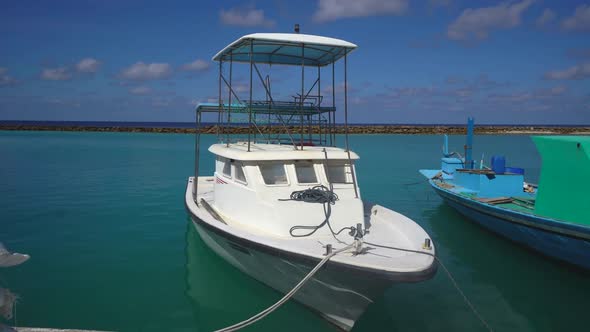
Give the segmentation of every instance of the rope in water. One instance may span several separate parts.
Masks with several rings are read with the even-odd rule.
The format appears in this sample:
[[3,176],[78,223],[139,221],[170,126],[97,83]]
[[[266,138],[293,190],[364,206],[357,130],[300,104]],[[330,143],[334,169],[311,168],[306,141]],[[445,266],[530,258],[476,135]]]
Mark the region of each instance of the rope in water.
[[434,180],[438,179],[438,180],[442,179],[442,171],[439,171],[438,173],[433,176],[434,177],[428,178],[428,177],[420,181],[409,183],[404,184],[404,186],[411,186],[421,184],[425,182],[429,182],[430,180]]
[[[331,206],[338,200],[338,196],[330,189],[322,185],[318,185],[308,189],[292,192],[289,199],[279,199],[279,201],[300,201],[312,203],[321,203],[324,207],[325,218],[323,222],[316,226],[308,226],[300,225],[292,227],[289,232],[292,237],[308,237],[327,224],[334,237],[346,229],[350,229],[350,235],[354,236],[357,230],[353,227],[345,227],[334,233],[329,221],[331,214]],[[321,260],[315,268],[310,271],[294,288],[276,303],[257,314],[243,321],[215,332],[226,332],[235,331],[250,325],[263,318],[278,308],[292,297],[329,259],[339,253],[349,249],[356,245],[359,240],[355,238],[355,242],[341,249],[334,251]],[[477,318],[488,331],[494,331],[491,327],[460,288],[458,284],[444,263],[435,255],[428,252],[403,248],[387,246],[369,242],[364,242],[364,244],[370,245],[387,249],[421,254],[433,257],[442,267],[456,290],[461,296],[466,304]],[[312,231],[304,234],[294,234],[293,232],[298,229],[308,229]],[[438,173],[434,178],[440,177]]]
[[464,293],[458,285],[456,281],[450,272],[439,257],[431,253],[422,251],[415,250],[389,246],[381,245],[365,241],[364,244],[371,245],[387,249],[415,253],[422,254],[433,257],[441,266],[443,268],[454,287],[462,297],[464,301],[468,306],[473,313],[478,319],[485,327],[489,331],[494,331],[491,327],[483,317]]
[[219,329],[214,332],[229,332],[238,330],[246,327],[254,323],[263,318],[277,309],[283,304],[288,301],[291,297],[295,295],[298,290],[331,258],[336,255],[344,251],[351,249],[354,245],[354,243],[343,248],[333,251],[325,256],[293,289],[277,302],[271,306],[267,308],[255,315],[245,320],[225,328]]

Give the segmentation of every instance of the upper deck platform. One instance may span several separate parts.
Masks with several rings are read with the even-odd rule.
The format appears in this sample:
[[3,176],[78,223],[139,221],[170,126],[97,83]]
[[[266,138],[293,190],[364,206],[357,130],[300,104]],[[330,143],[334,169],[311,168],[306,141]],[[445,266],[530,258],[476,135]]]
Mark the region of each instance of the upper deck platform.
[[242,37],[227,46],[219,52],[212,58],[215,61],[251,62],[250,54],[252,51],[252,62],[257,63],[289,65],[320,66],[325,66],[335,62],[346,54],[357,48],[357,45],[343,40],[321,36],[293,33],[254,33]]
[[[250,145],[250,152],[248,152],[248,142],[239,142],[228,145],[224,144],[214,144],[209,147],[209,151],[216,155],[230,159],[244,161],[301,160],[325,160],[327,156],[328,160],[348,160],[348,152],[343,149],[335,147],[306,146],[304,150],[295,150],[292,145],[264,144],[256,143]],[[350,159],[354,160],[359,159],[359,156],[350,150]],[[324,148],[326,151],[324,154]]]
[[[254,114],[268,114],[291,115],[315,115],[330,112],[334,112],[337,108],[329,106],[320,106],[310,103],[304,103],[280,101],[253,101],[251,111]],[[222,104],[214,103],[200,103],[197,107],[197,112],[226,112],[231,111],[233,113],[250,113],[249,103],[232,103],[230,109],[230,105],[226,103]]]

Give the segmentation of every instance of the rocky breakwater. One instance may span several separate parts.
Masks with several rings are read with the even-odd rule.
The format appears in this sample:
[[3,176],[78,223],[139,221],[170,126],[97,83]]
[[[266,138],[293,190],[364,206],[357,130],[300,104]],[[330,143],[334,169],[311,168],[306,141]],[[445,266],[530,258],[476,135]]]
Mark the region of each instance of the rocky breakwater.
[[[196,132],[195,128],[138,127],[112,126],[64,126],[0,124],[0,130],[61,131],[114,132],[163,133],[170,133],[187,134]],[[465,126],[443,125],[438,126],[402,125],[385,125],[348,125],[348,133],[353,134],[454,134],[461,135],[466,133]],[[590,135],[590,126],[571,127],[543,126],[490,126],[480,125],[475,128],[475,134],[542,134],[565,135]],[[247,134],[249,129],[247,125],[234,125],[228,128],[221,128],[214,125],[205,125],[200,128],[201,133],[210,134]],[[252,132],[273,133],[285,133],[285,127],[279,126],[258,126],[257,130],[252,126]],[[290,134],[299,134],[302,129],[305,134],[310,130],[314,133],[319,133],[320,128],[316,126],[309,127],[287,126]],[[344,126],[339,125],[335,127],[336,134],[344,134],[346,130]],[[322,128],[322,133],[326,133],[326,129]]]

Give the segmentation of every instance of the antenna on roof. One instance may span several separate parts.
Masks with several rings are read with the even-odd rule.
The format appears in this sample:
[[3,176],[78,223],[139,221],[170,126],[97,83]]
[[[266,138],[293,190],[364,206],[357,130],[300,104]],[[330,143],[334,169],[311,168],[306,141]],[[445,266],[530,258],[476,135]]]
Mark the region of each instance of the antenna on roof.
[[300,26],[299,24],[295,24],[294,28],[294,32],[297,33],[301,32],[300,31]]

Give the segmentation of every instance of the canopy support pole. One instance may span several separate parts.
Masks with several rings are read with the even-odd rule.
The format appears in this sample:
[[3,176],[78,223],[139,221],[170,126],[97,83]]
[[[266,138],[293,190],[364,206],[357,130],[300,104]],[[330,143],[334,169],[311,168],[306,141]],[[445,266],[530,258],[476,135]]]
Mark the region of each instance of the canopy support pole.
[[345,138],[346,151],[348,156],[349,165],[355,193],[355,198],[359,198],[356,180],[355,171],[352,162],[350,152],[349,144],[348,115],[347,90],[347,52],[344,55],[344,64],[345,68],[344,73],[344,104]]
[[[336,143],[336,121],[335,112],[331,112],[331,114],[329,114],[332,118],[332,125],[331,132],[330,145],[335,147]],[[332,107],[335,108],[335,94],[336,93],[335,86],[335,65],[333,60],[332,65]]]
[[226,143],[227,147],[229,147],[230,141],[229,142],[230,124],[231,119],[232,97],[233,92],[232,85],[233,63],[233,53],[230,53],[230,58],[229,79],[229,84],[225,83],[227,84],[229,89],[228,90],[229,97],[228,98],[228,112],[227,119],[226,138]]
[[201,125],[201,112],[197,110],[196,115],[196,126],[195,149],[195,167],[194,171],[193,190],[192,192],[193,196],[193,201],[198,204],[197,200],[198,180],[199,169],[200,157],[200,147]]
[[303,130],[304,126],[303,124],[304,120],[303,111],[304,86],[304,79],[305,57],[305,46],[302,42],[301,47],[302,52],[301,63],[301,85],[300,106],[300,149],[303,150]]
[[250,55],[249,53],[250,60],[250,82],[249,103],[249,117],[248,138],[248,146],[247,151],[250,152],[251,141],[252,115],[252,95],[253,85],[252,87],[253,79],[253,44],[254,40],[250,40]]
[[[223,111],[222,106],[222,91],[221,93],[222,87],[222,62],[220,59],[219,64],[219,68],[218,89],[218,118],[216,131],[217,137],[218,142],[220,142],[220,131],[221,123],[223,119],[222,112]],[[222,132],[221,135],[223,134]]]
[[317,92],[318,90],[317,96],[318,94],[318,125],[319,135],[320,145],[324,145],[324,143],[322,137],[322,130],[321,119],[322,115],[320,111],[321,107],[321,103],[322,99],[321,94],[321,88],[320,90],[321,84],[321,69],[319,65],[318,66],[318,72],[317,77],[318,75],[317,83],[318,87]]

